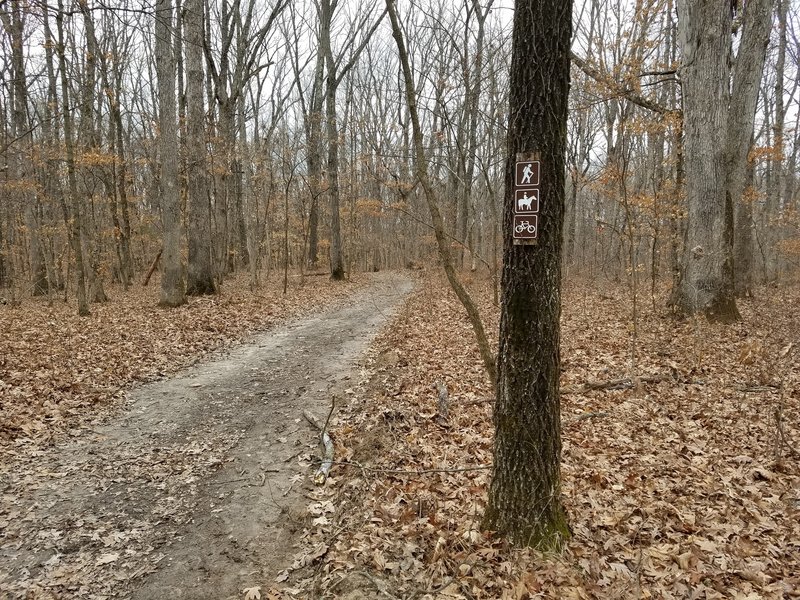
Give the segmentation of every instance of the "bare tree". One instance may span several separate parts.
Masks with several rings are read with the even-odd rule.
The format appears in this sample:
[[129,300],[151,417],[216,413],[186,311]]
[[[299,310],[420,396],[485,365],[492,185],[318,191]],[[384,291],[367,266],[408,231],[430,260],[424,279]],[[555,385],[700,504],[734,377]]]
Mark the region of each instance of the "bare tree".
[[[78,305],[78,315],[87,317],[90,313],[87,298],[84,265],[83,240],[83,216],[76,175],[75,140],[73,133],[73,119],[70,108],[70,98],[68,76],[66,64],[66,49],[64,27],[64,19],[65,15],[63,0],[59,0],[56,17],[57,31],[57,50],[60,74],[64,143],[67,168],[67,190],[63,193],[61,202],[63,215],[68,228],[71,248],[75,258],[76,284],[76,293]],[[69,198],[69,203],[65,198]]]
[[163,237],[163,251],[162,258],[164,266],[161,284],[160,305],[174,307],[185,303],[185,283],[184,268],[181,257],[181,222],[177,160],[178,156],[175,84],[175,66],[174,49],[172,41],[173,17],[173,6],[171,0],[158,0],[155,11],[155,42],[157,65],[159,108],[159,191],[162,217]]
[[33,163],[33,140],[32,127],[28,120],[28,88],[25,64],[23,39],[24,19],[21,3],[15,2],[10,4],[10,12],[0,12],[0,16],[10,44],[13,88],[12,117],[12,128],[11,133],[16,151],[13,161],[14,176],[18,183],[21,204],[24,208],[24,220],[27,230],[32,289],[34,297],[48,294],[49,288],[39,225],[37,217],[39,201],[35,193],[30,171]]
[[367,26],[373,18],[375,4],[369,5],[348,34],[345,45],[345,50],[349,49],[350,53],[345,62],[344,55],[334,56],[331,38],[331,29],[335,12],[338,6],[338,0],[319,0],[318,11],[320,26],[319,40],[320,50],[325,60],[325,96],[327,140],[328,147],[327,166],[328,192],[330,204],[331,233],[330,262],[331,278],[335,280],[344,280],[345,272],[342,248],[340,217],[339,146],[339,127],[337,122],[336,105],[337,90],[343,79],[355,64],[386,13],[384,10],[367,29]]
[[429,177],[425,157],[422,132],[417,105],[417,98],[409,58],[399,17],[393,0],[385,0],[402,70],[406,103],[409,111],[409,119],[412,127],[415,175],[422,187],[431,219],[440,260],[451,287],[464,307],[473,329],[486,373],[493,386],[496,382],[497,376],[495,359],[489,344],[478,308],[457,274],[450,249],[450,242],[445,233],[444,223],[438,205],[436,195]]
[[203,85],[204,81],[203,62],[203,0],[186,0],[184,20],[186,61],[186,97],[187,115],[186,119],[187,145],[188,227],[188,249],[187,294],[192,295],[214,294],[216,290],[213,274],[211,235],[211,207],[208,185],[208,165],[206,148],[205,113],[203,102]]

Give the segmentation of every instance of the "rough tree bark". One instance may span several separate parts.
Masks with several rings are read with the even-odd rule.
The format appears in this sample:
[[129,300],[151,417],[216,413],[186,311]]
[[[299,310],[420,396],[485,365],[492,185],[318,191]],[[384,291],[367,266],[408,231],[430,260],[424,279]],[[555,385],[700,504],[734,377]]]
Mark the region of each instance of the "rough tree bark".
[[772,0],[750,0],[743,6],[742,35],[733,69],[733,84],[730,101],[726,146],[726,174],[728,195],[736,210],[736,223],[734,251],[735,263],[735,294],[739,297],[752,295],[752,261],[753,244],[751,200],[745,197],[746,186],[750,170],[748,166],[748,156],[752,143],[757,97],[763,70],[770,32]]
[[316,267],[318,260],[319,232],[319,199],[322,193],[322,150],[321,135],[324,74],[324,66],[325,58],[323,52],[318,52],[314,73],[314,78],[306,127],[308,151],[309,184],[311,196],[309,215],[308,265],[312,267]]
[[186,0],[185,7],[184,24],[186,39],[186,84],[188,173],[188,251],[187,294],[192,296],[214,294],[216,290],[213,274],[211,219],[207,177],[208,167],[206,154],[205,115],[203,103],[203,0]]
[[[785,142],[785,123],[786,109],[784,100],[785,88],[785,76],[787,45],[787,23],[789,0],[775,0],[778,25],[778,40],[773,93],[774,103],[774,118],[772,127],[773,149],[769,165],[766,191],[767,197],[764,209],[764,222],[770,224],[765,230],[765,243],[769,257],[765,266],[764,276],[768,282],[779,278],[781,267],[776,245],[781,236],[781,215],[783,210],[781,199],[781,193],[784,188],[782,184],[786,173],[795,173],[784,169],[784,161],[788,146]],[[744,8],[750,7],[749,1]]]
[[681,68],[684,114],[685,181],[687,201],[687,232],[680,281],[671,302],[677,312],[688,315],[701,314],[714,321],[731,322],[741,319],[734,296],[733,245],[733,203],[727,189],[726,174],[726,145],[719,142],[719,136],[728,130],[732,16],[730,3],[699,0],[679,0],[679,28],[683,51],[683,60]]
[[327,161],[328,175],[328,190],[330,209],[330,263],[331,279],[336,280],[343,280],[345,276],[342,250],[340,218],[339,161],[339,137],[336,110],[336,93],[338,85],[336,63],[333,57],[330,35],[330,31],[333,14],[338,3],[337,1],[324,0],[320,1],[320,51],[324,54],[326,70],[326,89],[325,94],[328,153]]
[[[517,0],[514,17],[509,109],[508,154],[503,224],[504,248],[498,375],[494,411],[495,438],[493,476],[483,525],[509,538],[514,543],[547,551],[559,549],[570,533],[560,496],[560,402],[559,395],[560,355],[559,351],[561,298],[560,290],[565,191],[566,130],[570,64],[571,1],[545,0]],[[540,160],[540,204],[538,245],[513,244],[514,187],[515,160],[518,153],[538,153]]]
[[159,108],[159,149],[160,175],[159,180],[163,233],[163,273],[161,283],[160,305],[171,307],[178,306],[186,302],[184,288],[184,270],[180,253],[181,223],[177,161],[178,157],[175,86],[175,63],[171,35],[173,16],[172,0],[157,0],[155,16],[155,50],[157,58],[157,69]]

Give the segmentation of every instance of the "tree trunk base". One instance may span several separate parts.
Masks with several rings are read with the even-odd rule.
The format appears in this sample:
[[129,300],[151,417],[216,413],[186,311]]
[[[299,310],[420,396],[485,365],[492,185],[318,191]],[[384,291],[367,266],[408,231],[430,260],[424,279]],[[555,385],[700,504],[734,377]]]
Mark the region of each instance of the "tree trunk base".
[[669,308],[678,316],[687,317],[701,314],[705,316],[709,322],[725,324],[734,323],[743,320],[732,294],[718,294],[704,301],[692,296],[696,295],[679,289],[673,292],[668,303]]
[[491,503],[485,514],[482,525],[483,529],[493,531],[507,538],[514,546],[529,547],[544,553],[559,553],[572,535],[565,512],[560,502],[551,510],[551,514],[546,517],[542,515],[536,515],[527,520],[503,519],[500,511],[491,508]]
[[211,278],[193,281],[187,285],[186,294],[188,296],[196,296],[215,295],[217,292],[217,288]]
[[158,304],[159,307],[166,308],[175,308],[184,305],[186,302],[185,298],[180,299],[171,298],[167,299],[162,299]]

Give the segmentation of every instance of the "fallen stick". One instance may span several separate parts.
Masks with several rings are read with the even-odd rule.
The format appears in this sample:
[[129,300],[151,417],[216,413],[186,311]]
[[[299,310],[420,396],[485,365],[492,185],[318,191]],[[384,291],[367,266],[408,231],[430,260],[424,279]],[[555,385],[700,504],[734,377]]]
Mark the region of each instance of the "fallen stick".
[[142,286],[145,287],[147,286],[149,282],[151,277],[156,269],[163,252],[163,248],[158,250],[158,252],[151,265],[142,283]]
[[582,393],[595,390],[616,390],[627,389],[635,387],[641,383],[656,383],[673,380],[675,379],[672,374],[667,373],[648,376],[629,377],[603,381],[588,382],[581,386],[570,386],[562,388],[561,392],[566,394],[573,393]]
[[334,445],[330,436],[327,431],[328,424],[335,405],[335,396],[332,401],[331,408],[325,423],[323,426],[316,417],[308,411],[303,411],[303,416],[314,426],[320,431],[320,438],[324,451],[324,457],[313,478],[315,485],[323,485],[326,481],[333,464],[334,454]]
[[743,386],[739,385],[733,387],[738,391],[749,393],[766,392],[774,392],[780,390],[780,386],[769,384],[765,385],[757,385]]
[[494,467],[490,465],[483,465],[464,467],[421,469],[417,470],[403,469],[396,469],[376,467],[370,467],[355,461],[339,461],[334,464],[341,466],[357,468],[363,471],[387,474],[395,474],[418,475],[444,473],[457,473],[490,470]]

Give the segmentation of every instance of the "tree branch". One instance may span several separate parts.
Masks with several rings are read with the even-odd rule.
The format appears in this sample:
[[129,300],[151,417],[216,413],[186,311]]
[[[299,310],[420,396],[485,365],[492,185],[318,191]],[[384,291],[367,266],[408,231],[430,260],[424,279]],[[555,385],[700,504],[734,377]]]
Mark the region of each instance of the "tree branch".
[[575,53],[571,51],[571,58],[573,63],[588,76],[596,81],[609,87],[610,90],[618,96],[624,98],[641,107],[659,114],[665,115],[676,111],[671,110],[663,105],[645,98],[631,89],[625,87],[597,69]]

